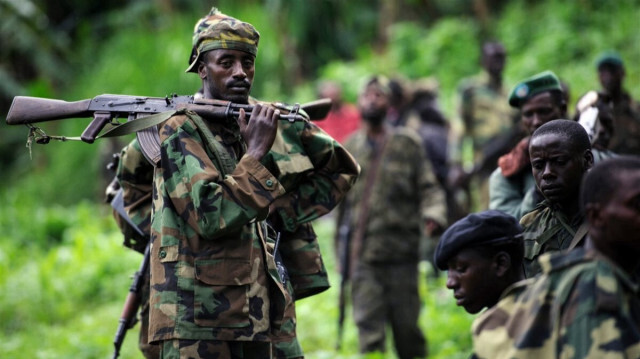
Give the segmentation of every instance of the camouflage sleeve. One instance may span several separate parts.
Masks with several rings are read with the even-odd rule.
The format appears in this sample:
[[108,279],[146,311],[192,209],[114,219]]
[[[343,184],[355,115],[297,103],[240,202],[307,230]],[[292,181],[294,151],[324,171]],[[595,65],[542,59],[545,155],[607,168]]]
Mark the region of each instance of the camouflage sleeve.
[[[152,193],[153,167],[145,158],[140,148],[138,141],[134,139],[121,151],[116,176],[123,193],[123,204],[126,212],[131,220],[143,233],[150,234]],[[125,237],[125,245],[143,251],[149,238],[138,238],[136,230],[123,230]],[[128,226],[127,222],[121,221],[119,223],[120,227]]]
[[479,358],[638,358],[640,354],[640,339],[635,284],[618,268],[614,268],[607,259],[592,259],[596,252],[589,254],[577,249],[571,252],[542,257],[541,262],[546,269],[542,275],[519,282],[508,288],[499,302],[476,319],[472,327],[474,351]]
[[629,293],[625,291],[625,284],[619,279],[615,269],[607,263],[596,264],[597,262],[582,271],[566,296],[568,300],[564,303],[564,293],[560,293],[558,306],[562,311],[558,330],[560,334],[557,351],[559,357],[569,357],[565,354],[571,353],[573,358],[640,357],[640,339],[638,319],[638,314],[633,312],[635,306],[629,304]]
[[164,191],[168,194],[174,208],[201,238],[212,239],[236,232],[253,219],[265,219],[269,205],[279,196],[286,192],[276,177],[257,160],[246,154],[241,158],[231,174],[223,176],[212,160],[205,147],[195,124],[187,115],[175,115],[163,123],[159,131],[161,143],[161,164],[159,170],[164,180]]
[[[331,211],[344,197],[356,180],[361,169],[353,157],[345,148],[314,124],[310,122],[298,122],[294,124],[284,124],[288,127],[281,130],[285,145],[288,161],[279,160],[275,158],[278,169],[281,175],[287,172],[300,172],[295,177],[295,185],[290,186],[286,185],[288,193],[281,197],[274,203],[286,229],[290,231],[294,230],[297,224],[311,221]],[[277,143],[274,147],[276,153],[278,149]]]
[[548,340],[549,333],[546,327],[530,330],[532,326],[539,326],[540,322],[532,310],[541,308],[546,311],[549,305],[545,306],[535,303],[537,297],[529,295],[530,302],[519,300],[527,288],[533,285],[533,279],[528,279],[516,283],[505,290],[499,302],[482,313],[472,323],[473,348],[475,357],[481,359],[506,358],[515,358],[517,350],[519,336],[525,333],[524,344],[535,339],[542,346],[536,350],[531,350],[531,358],[549,358],[550,346]]

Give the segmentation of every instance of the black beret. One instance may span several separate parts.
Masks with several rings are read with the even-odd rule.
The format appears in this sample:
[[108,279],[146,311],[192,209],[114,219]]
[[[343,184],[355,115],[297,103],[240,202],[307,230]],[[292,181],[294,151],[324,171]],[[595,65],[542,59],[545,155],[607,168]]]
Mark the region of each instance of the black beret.
[[489,210],[477,213],[473,213],[456,222],[447,229],[443,234],[435,250],[434,260],[437,267],[441,270],[447,270],[447,261],[461,250],[467,247],[472,247],[484,245],[498,245],[520,240],[523,229],[514,217],[498,210]]

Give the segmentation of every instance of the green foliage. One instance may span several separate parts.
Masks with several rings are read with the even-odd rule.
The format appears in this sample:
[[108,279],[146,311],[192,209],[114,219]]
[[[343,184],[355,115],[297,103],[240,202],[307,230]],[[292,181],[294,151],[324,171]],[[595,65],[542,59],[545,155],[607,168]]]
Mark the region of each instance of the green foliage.
[[553,70],[558,76],[570,86],[573,104],[583,94],[590,90],[599,88],[595,64],[598,54],[609,49],[617,49],[628,64],[626,84],[637,99],[640,94],[636,87],[631,85],[640,79],[640,67],[633,65],[640,63],[640,51],[637,46],[628,45],[640,43],[640,34],[632,29],[640,15],[640,2],[636,0],[625,0],[612,2],[590,1],[571,2],[551,1],[536,3],[521,0],[511,2],[507,5],[498,20],[495,28],[497,37],[503,41],[509,53],[506,71],[506,76],[509,83],[514,83],[518,80],[549,69]]
[[130,283],[130,276],[136,268],[142,256],[121,247],[121,237],[110,215],[108,208],[85,202],[71,208],[57,206],[44,208],[27,196],[25,201],[21,200],[3,190],[0,196],[4,205],[0,217],[2,230],[0,234],[0,315],[3,319],[0,328],[0,334],[4,339],[0,345],[2,354],[12,358],[105,357],[111,347],[110,342],[117,326],[118,306],[126,296]]
[[[448,117],[455,116],[456,87],[461,78],[479,72],[479,44],[485,33],[503,42],[509,53],[504,80],[507,88],[521,79],[550,68],[571,86],[572,103],[584,92],[599,87],[593,61],[602,50],[618,49],[627,64],[625,83],[635,98],[640,97],[640,65],[640,32],[635,30],[640,14],[640,0],[597,1],[593,0],[568,1],[548,0],[486,1],[500,6],[492,9],[490,22],[481,30],[466,1],[434,1],[435,14],[403,14],[415,21],[396,22],[389,29],[387,47],[377,44],[380,1],[308,2],[220,0],[214,3],[228,13],[250,22],[260,30],[261,38],[253,95],[261,99],[300,102],[313,100],[316,81],[332,78],[343,85],[346,99],[354,102],[364,80],[374,72],[413,79],[432,77],[440,82],[440,100]],[[28,129],[3,125],[0,135],[0,177],[5,185],[0,191],[0,336],[0,352],[10,358],[95,358],[109,355],[120,309],[141,256],[121,247],[121,238],[105,205],[97,204],[111,175],[102,173],[111,155],[127,141],[99,141],[92,145],[68,142],[33,146],[31,161],[24,145]],[[0,0],[0,33],[4,44],[0,59],[0,94],[51,97],[74,101],[105,93],[163,96],[173,93],[190,94],[201,85],[196,75],[183,73],[188,59],[193,22],[208,10],[211,4],[189,0],[153,2],[149,0],[92,2],[72,1],[82,19],[72,34],[64,35],[47,25],[35,1]],[[330,222],[318,221],[318,233],[333,287],[324,293],[297,302],[299,334],[308,358],[357,358],[357,332],[350,315],[346,322],[342,351],[335,353],[338,277],[335,273]],[[420,283],[424,305],[419,321],[428,338],[432,358],[467,358],[470,345],[469,328],[472,318],[456,306],[441,277]],[[47,133],[78,136],[90,121],[86,118],[42,124]],[[122,358],[139,358],[136,327],[127,337]],[[406,0],[399,10],[425,5],[416,0]],[[31,82],[16,77],[36,73]],[[160,9],[158,4],[172,5],[179,10]],[[24,59],[33,60],[29,66],[19,67]],[[95,10],[107,3],[108,12]]]
[[[120,310],[129,287],[132,273],[138,268],[141,255],[121,246],[121,237],[106,206],[83,203],[77,206],[40,209],[32,202],[20,202],[1,192],[3,203],[11,203],[12,212],[2,212],[2,218],[11,217],[14,221],[6,220],[0,224],[7,231],[0,234],[0,315],[3,319],[0,329],[0,351],[10,358],[86,358],[107,357],[112,349],[111,341],[117,327]],[[333,221],[321,219],[316,225],[322,252],[333,286],[326,292],[297,302],[298,333],[307,358],[361,358],[357,352],[357,332],[349,310],[346,318],[341,351],[336,353],[337,325],[338,281],[333,254]],[[469,327],[472,317],[456,306],[450,292],[445,288],[444,277],[425,280],[428,267],[422,266],[420,289],[424,304],[419,323],[428,336],[431,358],[467,358],[470,345]],[[127,334],[121,358],[140,358],[137,347],[138,325]],[[42,228],[63,227],[61,237],[52,241],[47,231]],[[363,356],[368,359],[395,358],[391,350],[387,355],[378,354]],[[25,233],[17,240],[13,236],[22,232],[29,221],[34,232]]]

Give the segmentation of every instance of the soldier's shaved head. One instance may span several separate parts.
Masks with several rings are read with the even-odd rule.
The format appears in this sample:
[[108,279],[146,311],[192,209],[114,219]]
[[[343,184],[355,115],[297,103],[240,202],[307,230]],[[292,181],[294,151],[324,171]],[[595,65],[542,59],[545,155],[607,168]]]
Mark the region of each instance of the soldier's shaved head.
[[560,136],[567,140],[567,142],[571,144],[574,150],[582,152],[591,149],[591,146],[589,138],[586,132],[582,126],[576,122],[564,119],[560,119],[558,120],[554,120],[547,123],[538,128],[532,135],[532,143],[535,138],[551,134]]
[[630,171],[640,171],[640,158],[633,156],[621,156],[603,161],[597,165],[585,176],[581,191],[581,206],[583,211],[588,204],[598,203],[602,205],[611,199],[611,195],[620,185],[621,179]]

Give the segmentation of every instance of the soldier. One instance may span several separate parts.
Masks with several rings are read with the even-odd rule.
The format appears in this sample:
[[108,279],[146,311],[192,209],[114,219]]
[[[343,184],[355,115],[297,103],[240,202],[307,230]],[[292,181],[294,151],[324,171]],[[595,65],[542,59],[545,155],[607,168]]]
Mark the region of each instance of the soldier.
[[498,303],[475,320],[472,328],[475,354],[480,358],[552,358],[640,358],[640,303],[635,273],[639,269],[640,243],[640,159],[629,155],[601,161],[585,176],[581,193],[581,203],[590,225],[586,245],[566,253],[560,252],[546,254],[539,259],[544,270],[541,275],[513,286]]
[[[498,168],[493,171],[489,180],[489,208],[499,210],[512,215],[518,219],[535,208],[538,203],[542,200],[542,196],[537,192],[534,179],[531,173],[529,154],[529,147],[530,137],[526,136],[509,152],[498,159]],[[514,87],[509,96],[509,105],[520,110],[522,124],[529,135],[545,123],[555,119],[567,118],[567,105],[564,98],[560,82],[556,75],[550,71],[545,71],[523,80]]]
[[522,228],[514,217],[496,210],[488,210],[477,213],[473,213],[456,222],[444,232],[436,248],[434,259],[439,269],[448,271],[446,284],[447,288],[452,290],[458,306],[462,306],[469,314],[476,314],[484,308],[489,308],[495,305],[504,291],[515,282],[525,279],[522,265],[524,250],[522,238]]
[[357,182],[345,200],[348,206],[341,205],[337,218],[338,230],[343,222],[350,230],[349,256],[340,251],[339,257],[349,259],[354,315],[359,334],[360,353],[385,352],[386,325],[390,323],[398,358],[414,358],[426,356],[426,341],[418,325],[420,305],[418,283],[419,241],[423,232],[429,235],[436,233],[445,225],[444,193],[437,183],[418,136],[415,132],[402,127],[392,127],[386,120],[390,94],[389,81],[386,77],[376,76],[368,80],[359,97],[358,103],[364,126],[348,139],[345,146],[362,166],[362,179]]
[[[503,72],[507,55],[504,47],[500,42],[490,41],[482,45],[482,54],[481,58],[483,71],[480,75],[462,81],[459,87],[460,107],[459,111],[461,120],[456,130],[461,133],[451,140],[451,159],[450,181],[453,188],[465,187],[472,181],[471,185],[480,191],[479,197],[470,202],[472,207],[467,210],[479,210],[486,209],[488,205],[488,179],[495,166],[498,157],[506,153],[518,141],[519,131],[517,125],[517,111],[509,107],[507,103],[507,94],[503,86]],[[472,142],[473,156],[472,168],[464,168],[464,147],[467,142]]]
[[537,188],[545,198],[534,210],[523,217],[520,222],[524,229],[525,257],[525,273],[528,278],[538,274],[541,269],[536,260],[542,253],[576,247],[583,244],[583,239],[586,234],[586,224],[579,207],[579,192],[582,176],[593,166],[593,156],[588,135],[580,124],[569,120],[553,120],[543,125],[534,132],[531,138],[529,148],[533,176]]
[[[358,167],[349,154],[310,122],[278,123],[279,113],[287,109],[256,102],[249,117],[242,109],[237,120],[214,122],[190,112],[178,111],[159,126],[161,162],[154,168],[151,231],[151,277],[149,341],[160,345],[162,358],[184,357],[256,358],[271,357],[271,341],[295,345],[295,312],[290,281],[278,271],[274,250],[276,241],[265,221],[271,209],[279,216],[281,229],[294,233],[298,225],[326,213],[337,204],[357,178]],[[254,73],[259,34],[252,25],[222,14],[215,8],[195,26],[194,51],[187,71],[197,73],[202,80],[204,98],[225,100],[247,104]]]
[[[153,166],[145,159],[137,140],[134,140],[121,151],[117,174],[118,183],[123,189],[123,205],[128,218],[143,232],[142,236],[134,229],[115,211],[115,217],[124,235],[126,246],[143,253],[149,240],[151,213]],[[277,199],[270,212],[269,223],[280,231],[281,239],[279,248],[293,291],[295,301],[321,292],[329,288],[327,272],[322,259],[316,236],[311,223],[300,223],[291,230],[286,230],[278,213]],[[159,358],[160,345],[148,343],[149,311],[149,273],[145,273],[144,284],[141,290],[139,347],[146,358]],[[273,342],[274,358],[290,359],[302,357],[302,350],[296,339],[282,340],[274,337]]]
[[627,91],[623,88],[623,83],[625,75],[625,69],[623,61],[619,54],[612,51],[602,53],[596,63],[600,83],[602,86],[604,94],[608,96],[609,100],[609,104],[613,110],[613,116],[615,132],[611,140],[610,150],[620,154],[625,154],[640,155],[640,104],[633,100]]

